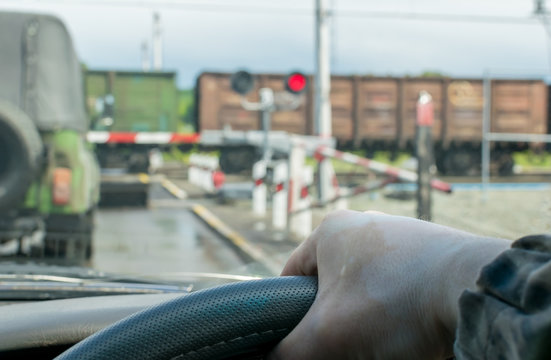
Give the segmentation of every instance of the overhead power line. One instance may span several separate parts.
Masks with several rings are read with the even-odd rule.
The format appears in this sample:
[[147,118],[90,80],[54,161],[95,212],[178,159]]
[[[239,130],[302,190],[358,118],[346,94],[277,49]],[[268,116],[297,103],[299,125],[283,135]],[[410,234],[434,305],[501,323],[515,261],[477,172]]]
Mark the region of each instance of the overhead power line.
[[[84,5],[89,6],[105,6],[139,8],[167,8],[179,10],[196,11],[214,13],[229,13],[275,15],[313,16],[315,11],[311,8],[303,8],[264,6],[244,4],[229,4],[225,2],[191,1],[145,0],[124,1],[102,0],[39,0],[11,0],[3,3],[19,4],[26,3],[48,4],[57,3],[74,6]],[[455,14],[408,12],[375,11],[363,9],[350,9],[333,10],[333,16],[345,18],[368,18],[377,19],[446,22],[481,23],[486,23],[520,25],[531,25],[538,24],[537,18],[532,15],[526,16],[477,15],[469,14]]]

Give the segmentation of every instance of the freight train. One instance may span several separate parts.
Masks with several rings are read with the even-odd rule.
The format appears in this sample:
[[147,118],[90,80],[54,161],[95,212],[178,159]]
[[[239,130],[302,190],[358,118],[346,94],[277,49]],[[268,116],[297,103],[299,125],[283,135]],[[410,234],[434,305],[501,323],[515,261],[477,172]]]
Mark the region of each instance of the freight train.
[[[435,161],[441,174],[464,175],[480,171],[480,157],[482,134],[483,102],[483,81],[479,79],[461,79],[442,77],[416,77],[331,76],[332,131],[337,140],[339,148],[345,150],[363,149],[369,154],[379,150],[398,151],[412,151],[415,133],[416,105],[420,90],[428,91],[432,96],[434,104],[434,117],[433,136],[435,147]],[[550,131],[548,113],[548,86],[541,80],[528,79],[524,80],[493,80],[491,84],[491,132],[545,134]],[[234,130],[259,130],[261,122],[260,114],[242,109],[240,96],[231,90],[230,83],[230,73],[204,72],[198,77],[196,87],[196,131],[221,129],[230,127]],[[314,135],[314,112],[313,80],[310,76],[309,86],[301,106],[295,110],[272,113],[272,130],[286,131],[291,133]],[[510,173],[513,168],[512,152],[532,147],[541,147],[541,144],[492,142],[492,164],[502,174]],[[284,86],[284,74],[257,74],[255,80],[256,88],[247,98],[252,101],[258,101],[257,90],[266,86],[280,92]],[[222,163],[233,164],[252,155],[249,149],[241,149],[241,153],[233,151],[231,159],[221,159]]]

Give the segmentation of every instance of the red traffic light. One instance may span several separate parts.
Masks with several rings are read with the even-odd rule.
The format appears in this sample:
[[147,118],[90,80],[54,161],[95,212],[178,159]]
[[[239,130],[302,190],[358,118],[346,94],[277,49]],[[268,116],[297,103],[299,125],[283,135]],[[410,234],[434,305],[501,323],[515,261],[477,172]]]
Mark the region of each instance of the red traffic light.
[[298,94],[302,92],[306,89],[307,83],[307,79],[305,75],[299,72],[294,72],[290,74],[289,74],[285,80],[285,84],[286,90],[293,93]]

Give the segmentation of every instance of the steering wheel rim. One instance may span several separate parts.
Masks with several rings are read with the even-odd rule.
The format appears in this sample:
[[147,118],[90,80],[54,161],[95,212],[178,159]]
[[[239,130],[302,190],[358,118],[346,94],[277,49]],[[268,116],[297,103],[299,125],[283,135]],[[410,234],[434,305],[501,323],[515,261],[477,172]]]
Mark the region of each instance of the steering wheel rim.
[[154,306],[129,316],[107,327],[76,344],[56,358],[60,360],[89,359],[151,359],[164,360],[176,357],[180,359],[222,359],[251,353],[274,345],[288,334],[302,319],[314,301],[317,291],[317,278],[296,276],[271,278],[233,283],[192,293]]

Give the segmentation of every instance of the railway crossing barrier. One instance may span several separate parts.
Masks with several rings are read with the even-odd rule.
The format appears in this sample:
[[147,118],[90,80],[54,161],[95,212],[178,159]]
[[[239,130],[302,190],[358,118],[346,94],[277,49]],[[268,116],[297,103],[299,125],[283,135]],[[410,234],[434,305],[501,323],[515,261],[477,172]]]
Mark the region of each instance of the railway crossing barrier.
[[265,181],[267,164],[265,160],[260,160],[253,165],[252,173],[254,184],[252,195],[252,199],[253,213],[256,216],[262,217],[266,215],[266,211],[267,189]]
[[[316,207],[325,207],[330,206],[336,209],[347,209],[347,199],[360,194],[380,189],[391,183],[402,181],[411,182],[416,182],[420,179],[417,173],[378,162],[349,153],[342,152],[326,146],[321,146],[316,149],[313,156],[318,162],[318,171],[325,171],[325,174],[318,173],[318,189],[323,196],[317,204],[311,201],[308,188],[313,184],[314,177],[312,168],[305,166],[304,160],[307,155],[306,147],[298,136],[292,138],[289,154],[288,173],[283,170],[284,163],[278,163],[282,167],[279,173],[274,167],[274,183],[276,183],[273,207],[273,224],[275,229],[283,229],[288,218],[288,230],[299,236],[306,237],[312,230],[312,209]],[[375,173],[385,175],[385,179],[372,181],[367,184],[352,188],[340,187],[335,173],[331,163],[328,159],[336,159],[366,168]],[[437,179],[430,179],[430,187],[443,192],[450,193],[452,189],[450,185]],[[287,209],[282,205],[285,200],[285,182],[287,186]],[[321,162],[325,162],[325,167],[319,166]],[[286,183],[282,176],[288,176]]]
[[275,186],[274,193],[272,197],[272,224],[274,229],[283,230],[287,228],[288,189],[286,185],[288,178],[288,165],[286,161],[280,161],[275,164],[273,168],[273,182]]
[[[369,159],[370,158],[365,158],[349,153],[342,152],[335,149],[324,146],[320,146],[316,151],[318,157],[321,156],[329,157],[360,166],[379,174],[386,175],[397,180],[402,181],[415,183],[418,179],[418,175],[414,172],[408,170],[402,169]],[[451,185],[440,180],[436,179],[431,179],[430,184],[433,189],[448,193],[452,191]]]
[[222,186],[225,180],[225,176],[219,169],[218,157],[199,154],[191,154],[189,161],[188,179],[191,184],[198,186],[209,193],[213,193]]

